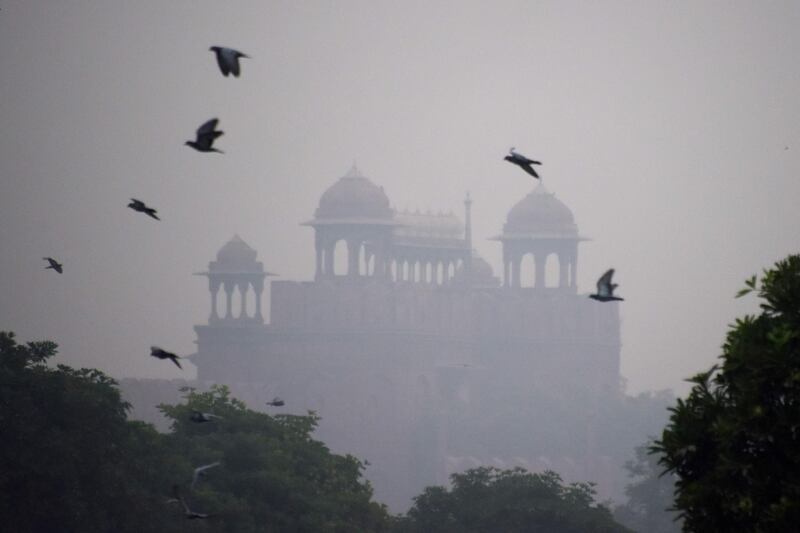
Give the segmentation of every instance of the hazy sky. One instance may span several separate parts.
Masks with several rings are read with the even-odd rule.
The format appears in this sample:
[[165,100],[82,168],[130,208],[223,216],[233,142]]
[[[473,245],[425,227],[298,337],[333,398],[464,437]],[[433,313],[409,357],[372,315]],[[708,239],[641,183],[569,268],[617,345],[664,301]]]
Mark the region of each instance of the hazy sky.
[[[572,208],[581,233],[594,239],[580,246],[579,289],[587,293],[607,266],[615,266],[622,297],[622,370],[631,392],[669,387],[683,391],[682,379],[713,364],[730,320],[756,308],[755,299],[733,300],[745,277],[800,249],[800,4],[793,2],[356,2],[0,0],[0,329],[15,330],[23,340],[51,339],[60,343],[63,363],[101,367],[116,376],[191,376],[147,355],[152,343],[186,354],[194,350],[192,325],[205,322],[210,308],[206,281],[190,274],[204,270],[220,246],[236,233],[257,250],[266,268],[288,279],[310,280],[314,268],[312,230],[297,224],[310,218],[321,194],[357,160],[364,174],[384,187],[394,206],[462,212],[465,191],[472,193],[475,246],[500,274],[500,245],[485,239],[499,233],[509,208],[533,188],[530,177],[501,160],[510,146],[545,163],[540,171],[549,189]],[[219,116],[224,155],[198,153],[183,145],[202,121]],[[249,54],[240,79],[222,78],[208,48],[212,45],[232,46]],[[164,220],[157,222],[124,207],[132,196],[156,207]],[[64,275],[42,270],[47,254],[64,262]]]

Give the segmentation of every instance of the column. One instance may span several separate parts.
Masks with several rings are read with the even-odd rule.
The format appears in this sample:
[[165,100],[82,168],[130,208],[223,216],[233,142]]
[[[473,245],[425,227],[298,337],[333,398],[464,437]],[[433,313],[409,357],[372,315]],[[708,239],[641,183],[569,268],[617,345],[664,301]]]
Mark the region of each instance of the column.
[[535,279],[534,288],[539,290],[545,288],[545,277],[547,254],[539,252],[540,253],[534,253],[535,275]]
[[315,232],[315,243],[316,259],[315,276],[315,280],[319,281],[321,279],[322,275],[323,260],[324,250],[321,236],[318,229]]
[[238,286],[240,294],[240,312],[238,318],[241,319],[245,319],[248,317],[247,312],[247,295],[249,284],[246,282],[239,282]]
[[564,288],[569,286],[568,271],[568,259],[565,254],[559,253],[557,257],[559,264],[559,282],[558,284],[559,288]]
[[262,313],[262,295],[264,287],[264,283],[263,279],[257,281],[252,284],[255,295],[255,313],[254,318],[261,323],[265,322],[264,321]]
[[324,276],[328,278],[332,278],[335,274],[334,267],[334,259],[335,255],[334,253],[336,242],[326,242],[324,246],[324,258],[323,256],[324,264]]
[[359,274],[359,264],[361,243],[355,240],[347,240],[348,256],[348,270],[347,275],[350,277],[357,277]]
[[234,289],[234,285],[227,281],[223,285],[223,289],[226,294],[226,311],[225,318],[229,319],[233,318],[232,311],[232,294]]
[[219,318],[217,307],[217,297],[219,290],[220,286],[220,282],[209,274],[209,289],[211,297],[211,313],[209,318],[209,322],[218,320]]

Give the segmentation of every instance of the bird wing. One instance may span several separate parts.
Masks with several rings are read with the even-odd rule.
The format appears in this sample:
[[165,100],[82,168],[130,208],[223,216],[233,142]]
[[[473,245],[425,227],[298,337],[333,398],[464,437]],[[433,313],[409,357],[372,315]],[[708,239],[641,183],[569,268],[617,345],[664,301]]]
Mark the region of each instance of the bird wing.
[[218,462],[215,462],[210,464],[201,466],[196,468],[194,471],[195,474],[198,475],[206,470],[213,468],[220,465],[222,463]]
[[215,53],[218,65],[222,74],[226,77],[229,75],[230,71],[226,56],[225,55],[225,48],[217,47],[216,46]]
[[[240,74],[240,66],[238,58],[242,54],[236,50],[228,48],[222,48],[220,54],[220,58],[225,64],[227,72],[231,73],[238,78]],[[225,73],[226,77],[227,73]]]
[[179,359],[177,355],[171,354],[169,357],[172,362],[180,369],[182,369],[182,367],[179,361],[177,360]]
[[535,178],[539,179],[539,176],[536,171],[532,167],[530,163],[530,162],[526,163],[521,163],[519,166],[527,173]]
[[198,128],[196,133],[198,138],[214,134],[219,120],[216,118],[212,118],[204,123]]
[[614,269],[612,268],[607,271],[598,279],[597,284],[597,289],[598,295],[603,296],[611,296],[613,291],[611,284],[612,277],[614,273]]

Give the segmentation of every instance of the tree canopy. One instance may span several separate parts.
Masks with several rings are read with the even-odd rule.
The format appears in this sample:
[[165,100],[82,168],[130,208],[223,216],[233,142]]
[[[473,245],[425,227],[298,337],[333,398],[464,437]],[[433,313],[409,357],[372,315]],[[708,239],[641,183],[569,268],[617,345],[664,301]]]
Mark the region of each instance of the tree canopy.
[[614,508],[614,517],[618,522],[635,531],[650,533],[677,533],[682,529],[680,520],[676,520],[677,514],[672,508],[674,499],[675,475],[670,473],[664,474],[663,469],[659,464],[660,457],[656,454],[651,453],[652,440],[635,448],[635,458],[626,462],[625,467],[633,481],[624,488],[629,500],[625,504]]
[[409,533],[488,533],[493,532],[516,533],[545,531],[562,533],[583,532],[623,532],[628,530],[616,523],[607,508],[594,502],[595,493],[592,485],[587,483],[564,484],[556,472],[530,473],[521,468],[502,470],[491,467],[480,467],[451,475],[452,489],[439,486],[429,487],[414,499],[414,504],[396,530]]
[[800,521],[800,256],[792,255],[765,271],[759,282],[754,275],[738,296],[755,292],[761,301],[759,314],[745,316],[731,325],[722,349],[721,361],[710,369],[693,377],[691,393],[672,407],[670,421],[653,450],[662,454],[662,465],[677,475],[677,494],[675,505],[685,519],[685,529],[692,531],[794,531]]
[[[139,533],[184,531],[187,523],[182,504],[171,497],[174,484],[193,511],[210,514],[212,518],[193,522],[194,529],[224,532],[375,532],[388,530],[390,520],[385,507],[372,501],[370,485],[361,478],[362,464],[354,457],[332,454],[323,444],[310,436],[318,421],[317,416],[272,416],[247,409],[243,403],[230,397],[227,388],[218,385],[206,392],[187,391],[184,404],[161,407],[173,422],[173,433],[160,434],[147,424],[126,420],[127,404],[122,401],[115,381],[96,370],[46,365],[58,347],[50,341],[18,344],[13,334],[0,332],[0,511],[4,525],[13,524],[14,532],[134,532]],[[220,465],[192,486],[194,468],[219,461]],[[196,410],[220,416],[207,423],[191,422],[191,413]]]

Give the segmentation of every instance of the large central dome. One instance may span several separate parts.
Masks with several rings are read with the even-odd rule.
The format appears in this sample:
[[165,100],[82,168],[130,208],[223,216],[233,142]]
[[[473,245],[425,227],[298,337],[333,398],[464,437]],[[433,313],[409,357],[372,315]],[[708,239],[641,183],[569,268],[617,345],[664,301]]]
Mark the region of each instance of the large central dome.
[[349,172],[325,191],[320,198],[319,205],[315,212],[315,219],[391,219],[393,215],[389,200],[382,188],[376,185],[362,175],[354,164]]
[[512,207],[507,216],[507,220],[504,226],[504,234],[519,234],[545,237],[549,236],[556,237],[577,237],[577,227],[575,223],[573,214],[568,207],[540,184],[537,188]]

